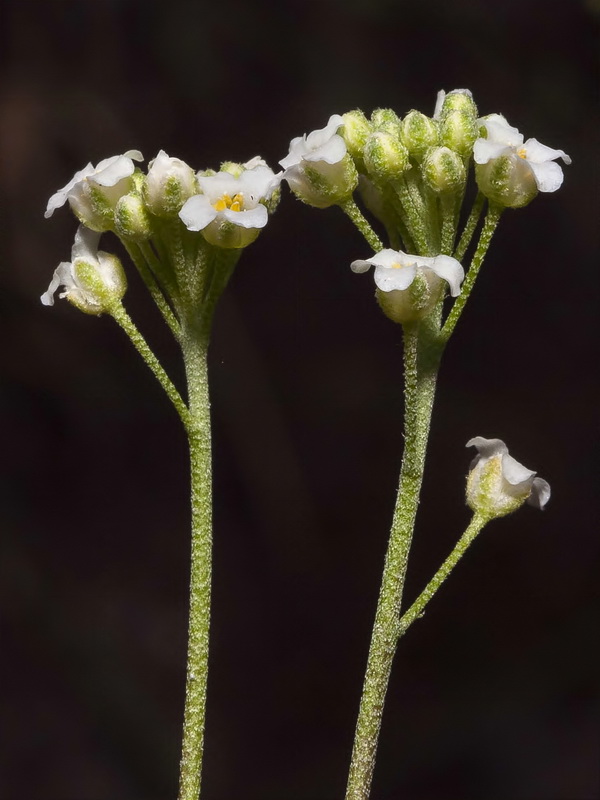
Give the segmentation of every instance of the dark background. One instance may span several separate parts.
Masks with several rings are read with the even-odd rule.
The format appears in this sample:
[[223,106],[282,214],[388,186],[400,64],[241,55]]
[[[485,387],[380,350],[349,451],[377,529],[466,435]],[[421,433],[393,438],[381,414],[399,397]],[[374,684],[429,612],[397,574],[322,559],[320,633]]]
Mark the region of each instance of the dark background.
[[[598,244],[597,1],[549,0],[482,2],[385,1],[245,3],[6,0],[0,4],[1,109],[0,294],[2,725],[0,796],[5,800],[166,800],[176,796],[185,664],[189,533],[187,453],[181,426],[157,384],[111,319],[87,317],[62,301],[51,310],[38,303],[58,262],[69,257],[76,222],[66,208],[44,221],[46,199],[86,163],[138,147],[149,160],[161,147],[199,169],[260,154],[275,168],[292,137],[323,126],[331,113],[388,106],[402,114],[414,107],[432,113],[437,89],[472,88],[481,113],[501,112],[526,134],[572,155],[563,189],[503,218],[480,281],[443,362],[424,491],[407,588],[409,600],[419,592],[468,523],[463,481],[471,455],[463,446],[472,435],[505,438],[514,456],[549,480],[554,494],[544,514],[527,508],[489,526],[439,595],[400,645],[388,698],[372,800],[588,800],[598,797],[598,535],[593,510],[597,460],[596,331]],[[257,242],[245,252],[216,318],[211,357],[215,460],[215,589],[203,799],[214,800],[339,800],[342,796],[401,454],[401,332],[376,309],[371,277],[352,275],[348,264],[369,251],[339,209],[318,211],[299,204],[284,190],[283,203]],[[127,305],[177,382],[183,374],[175,347],[131,270]],[[102,247],[116,250],[116,240],[106,235]]]

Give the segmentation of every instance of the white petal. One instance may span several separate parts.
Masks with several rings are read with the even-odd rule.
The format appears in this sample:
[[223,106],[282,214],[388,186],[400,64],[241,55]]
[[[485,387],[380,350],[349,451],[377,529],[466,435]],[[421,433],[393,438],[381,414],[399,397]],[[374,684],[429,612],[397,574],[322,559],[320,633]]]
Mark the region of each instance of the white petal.
[[447,281],[449,285],[451,296],[455,297],[460,294],[460,287],[464,277],[464,270],[460,263],[455,259],[446,255],[441,255],[434,258],[430,268],[441,278]]
[[343,120],[342,116],[335,114],[330,117],[326,126],[322,129],[316,130],[310,133],[306,138],[306,145],[310,150],[314,150],[320,148],[324,145],[335,135],[337,131],[343,124]]
[[78,171],[70,181],[63,187],[51,196],[48,202],[45,214],[45,218],[49,218],[57,208],[61,207],[66,202],[71,191],[88,176],[94,174],[94,168],[90,161],[82,170]]
[[281,182],[282,173],[275,175],[271,169],[266,165],[259,165],[242,173],[239,179],[240,187],[244,194],[245,206],[251,208],[263,199],[269,199]]
[[512,487],[520,487],[532,481],[536,473],[526,468],[506,452],[502,459],[502,471],[503,477]]
[[194,195],[185,202],[179,213],[179,216],[188,229],[192,231],[198,231],[202,230],[216,218],[218,211],[212,206],[208,197],[204,195]]
[[390,249],[384,249],[367,260],[367,261],[375,266],[388,267],[392,267],[396,264],[399,264],[404,267],[408,266],[417,262],[419,257],[415,256],[411,256],[401,251],[397,251]]
[[474,437],[467,442],[466,447],[475,446],[479,452],[480,456],[486,459],[499,454],[501,455],[508,454],[508,448],[502,440],[498,439],[489,439],[482,437]]
[[226,194],[232,197],[240,191],[241,186],[238,178],[227,172],[220,172],[211,176],[198,176],[198,184],[204,195],[209,199],[211,203],[216,201]]
[[135,149],[127,150],[124,154],[125,156],[136,161],[143,161],[143,156],[141,152],[140,151]]
[[407,289],[414,280],[417,270],[417,265],[413,265],[396,268],[379,266],[376,267],[374,277],[376,286],[383,292],[388,292],[396,290],[402,291]]
[[372,265],[370,261],[364,260],[354,260],[350,266],[352,271],[356,273],[363,273],[368,271]]
[[433,119],[437,121],[440,117],[443,104],[446,96],[446,92],[444,90],[440,90],[437,95],[436,102],[434,110]]
[[543,478],[536,477],[533,482],[531,494],[527,501],[531,505],[542,510],[550,499],[551,493],[550,485]]
[[489,161],[507,153],[513,152],[513,148],[502,143],[493,141],[486,139],[480,138],[475,141],[473,148],[473,157],[476,164],[485,164]]
[[72,247],[71,255],[73,261],[77,258],[82,258],[95,260],[97,257],[98,244],[101,236],[100,232],[93,231],[80,224],[76,232],[74,243]]
[[254,208],[243,211],[234,211],[227,209],[218,214],[234,224],[247,229],[251,228],[256,229],[262,228],[267,224],[268,218],[268,211],[264,205],[259,204]]
[[40,299],[43,305],[50,306],[54,306],[54,295],[60,285],[64,285],[70,275],[72,279],[72,264],[69,262],[61,262],[55,270],[47,291],[42,295]]
[[346,153],[347,149],[344,140],[339,135],[335,134],[326,142],[317,149],[310,151],[303,157],[305,161],[314,162],[319,161],[323,161],[329,164],[335,164],[342,160]]
[[517,128],[510,126],[507,121],[502,115],[497,114],[493,114],[479,121],[485,126],[487,133],[487,141],[498,142],[511,146],[520,146],[523,142],[523,135],[519,132]]
[[540,163],[532,162],[527,159],[527,163],[533,174],[539,191],[544,192],[554,192],[562,185],[564,177],[561,166],[555,162],[551,161]]
[[551,148],[541,143],[534,138],[526,140],[524,147],[526,155],[526,159],[530,162],[539,163],[554,160],[558,158],[562,158],[565,164],[572,164],[571,158],[562,150]]
[[287,156],[278,162],[285,170],[300,163],[304,155],[308,150],[305,137],[295,137],[290,143],[289,152]]
[[125,178],[133,174],[135,167],[131,159],[124,155],[105,160],[98,165],[96,174],[89,178],[101,186],[109,187],[114,186]]

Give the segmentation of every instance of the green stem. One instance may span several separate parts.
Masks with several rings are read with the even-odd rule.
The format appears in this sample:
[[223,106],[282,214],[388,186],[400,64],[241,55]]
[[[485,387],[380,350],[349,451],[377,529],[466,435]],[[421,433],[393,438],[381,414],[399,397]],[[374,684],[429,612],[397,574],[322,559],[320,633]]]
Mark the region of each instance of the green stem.
[[423,591],[402,617],[399,624],[399,636],[403,635],[413,622],[421,616],[426,606],[462,557],[471,543],[487,523],[488,519],[475,513],[470,523],[453,550]]
[[405,444],[398,493],[372,636],[359,712],[345,800],[368,800],[375,762],[384,703],[398,640],[397,633],[408,558],[422,481],[438,366],[441,352],[433,343],[429,345],[418,325],[404,327],[405,356]]
[[203,326],[183,325],[182,347],[188,384],[190,418],[187,428],[191,465],[191,496],[192,524],[190,598],[186,684],[181,762],[180,769],[179,800],[198,800],[200,793],[202,763],[204,746],[210,619],[212,553],[212,498],[210,410],[207,371],[207,357],[209,320],[205,320]]
[[134,346],[158,380],[176,409],[184,425],[187,426],[189,421],[189,411],[179,393],[154,354],[120,302],[111,305],[109,312],[116,321],[129,337]]
[[502,207],[490,203],[480,236],[477,247],[468,272],[462,286],[460,295],[456,299],[441,332],[442,337],[445,342],[449,339],[455,328],[473,288],[480,269],[503,210]]
[[427,256],[431,254],[426,222],[427,218],[424,204],[413,183],[408,177],[404,176],[392,184],[400,204],[399,214],[406,220],[407,227],[416,249],[416,254]]
[[460,198],[453,192],[448,194],[442,194],[440,197],[440,206],[442,222],[441,233],[441,253],[448,255],[452,255],[456,233],[456,209]]
[[351,199],[340,206],[362,234],[365,239],[375,253],[379,252],[385,248],[383,244],[366,219],[354,201]]
[[454,255],[457,261],[461,262],[471,241],[482,211],[485,200],[484,194],[478,192],[469,216],[466,223]]
[[148,263],[146,256],[142,250],[140,245],[129,242],[123,238],[121,240],[144,282],[150,294],[170,329],[177,340],[180,338],[180,325],[166,299],[154,273]]

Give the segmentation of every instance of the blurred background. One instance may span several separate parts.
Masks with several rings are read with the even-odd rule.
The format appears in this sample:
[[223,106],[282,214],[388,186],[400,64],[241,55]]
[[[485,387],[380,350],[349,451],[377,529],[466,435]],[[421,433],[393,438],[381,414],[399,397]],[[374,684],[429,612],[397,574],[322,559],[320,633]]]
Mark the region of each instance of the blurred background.
[[[554,495],[544,514],[528,508],[490,525],[398,650],[386,710],[372,800],[589,800],[598,797],[598,534],[594,509],[597,474],[598,63],[598,2],[569,0],[480,1],[296,0],[221,3],[145,0],[3,0],[0,4],[0,405],[1,417],[0,538],[2,643],[0,796],[5,800],[165,800],[176,796],[184,684],[189,546],[187,451],[181,425],[154,379],[110,318],[85,316],[63,301],[50,310],[38,301],[59,261],[68,259],[77,222],[66,208],[44,221],[47,198],[85,164],[138,147],[149,160],[162,148],[199,169],[260,154],[275,168],[293,137],[323,126],[331,114],[381,106],[432,113],[438,89],[471,88],[482,114],[501,112],[527,136],[564,150],[574,159],[559,193],[540,196],[525,210],[505,214],[475,292],[442,364],[427,473],[407,585],[407,599],[414,598],[450,550],[470,518],[463,497],[470,436],[503,437],[515,457],[550,481]],[[348,263],[369,253],[360,236],[338,209],[318,211],[295,201],[285,189],[281,207],[257,242],[245,252],[217,314],[211,353],[215,464],[214,603],[203,799],[217,800],[339,800],[343,795],[358,703],[392,509],[402,446],[401,331],[378,312],[371,277],[352,275]],[[179,386],[183,371],[168,333],[131,269],[127,306]],[[117,240],[106,234],[102,248],[118,252]]]

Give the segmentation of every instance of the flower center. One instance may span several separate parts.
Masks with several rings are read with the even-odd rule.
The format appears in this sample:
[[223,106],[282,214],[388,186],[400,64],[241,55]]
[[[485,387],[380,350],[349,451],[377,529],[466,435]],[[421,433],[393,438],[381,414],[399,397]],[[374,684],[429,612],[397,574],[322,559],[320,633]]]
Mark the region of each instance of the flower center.
[[527,158],[527,153],[526,148],[523,146],[517,150],[517,154],[520,158],[525,159]]
[[391,265],[391,268],[396,269],[400,269],[404,266],[403,265],[397,262],[396,262]]
[[244,206],[244,198],[243,193],[237,193],[232,197],[226,193],[214,203],[213,206],[217,211],[223,211],[227,209],[237,212],[242,211]]

